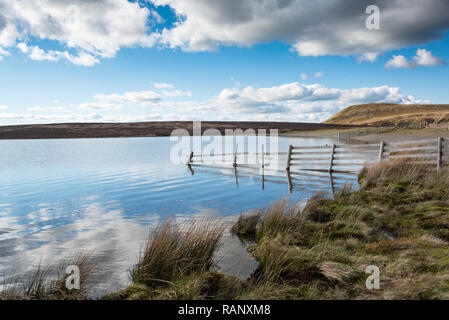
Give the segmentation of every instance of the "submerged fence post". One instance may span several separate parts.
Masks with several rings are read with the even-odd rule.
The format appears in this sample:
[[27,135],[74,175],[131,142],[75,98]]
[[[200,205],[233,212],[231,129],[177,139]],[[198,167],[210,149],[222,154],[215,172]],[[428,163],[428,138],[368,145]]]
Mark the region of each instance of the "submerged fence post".
[[194,152],[192,151],[189,156],[188,161],[187,159],[187,164],[188,164],[192,163]]
[[288,155],[287,164],[286,171],[290,172],[288,171],[290,171],[291,159],[293,147],[292,145],[289,145]]
[[383,156],[385,144],[384,141],[382,141],[380,142],[379,157],[379,162],[380,164],[383,160]]
[[238,144],[236,144],[236,148],[235,150],[234,157],[233,166],[234,168],[237,167],[237,156]]
[[437,171],[439,171],[441,170],[442,162],[442,138],[440,137],[438,137],[438,144],[437,161]]
[[287,180],[288,184],[289,192],[292,193],[293,187],[293,185],[291,179],[290,171],[287,171]]
[[332,172],[329,172],[329,178],[331,190],[332,197],[335,199],[335,190],[334,185]]
[[261,166],[263,170],[264,168],[264,146],[262,143],[262,153]]
[[330,158],[329,169],[329,173],[333,172],[332,171],[333,164],[335,151],[336,146],[334,143],[332,146]]

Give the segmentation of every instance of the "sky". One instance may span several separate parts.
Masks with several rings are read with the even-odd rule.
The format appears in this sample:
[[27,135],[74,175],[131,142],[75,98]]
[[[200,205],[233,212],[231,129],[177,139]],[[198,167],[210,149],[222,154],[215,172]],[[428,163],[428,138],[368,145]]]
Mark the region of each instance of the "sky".
[[189,120],[221,120],[322,122],[347,106],[361,103],[382,102],[409,104],[414,103],[448,103],[449,57],[449,0],[146,0],[0,0],[0,125],[73,122],[111,122]]

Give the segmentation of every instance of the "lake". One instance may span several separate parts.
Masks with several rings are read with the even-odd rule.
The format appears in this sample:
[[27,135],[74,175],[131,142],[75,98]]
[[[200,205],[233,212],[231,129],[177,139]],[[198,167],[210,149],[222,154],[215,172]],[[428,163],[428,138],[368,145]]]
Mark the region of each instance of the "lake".
[[[185,164],[173,165],[170,161],[170,151],[174,144],[168,137],[151,138],[67,139],[57,140],[0,140],[1,183],[0,188],[0,282],[13,271],[24,272],[31,270],[40,264],[51,265],[71,257],[80,252],[93,250],[97,264],[92,291],[93,297],[124,288],[128,282],[128,270],[135,264],[149,232],[160,221],[170,217],[183,221],[207,215],[233,220],[244,212],[268,205],[281,197],[290,197],[296,200],[307,200],[316,190],[308,187],[307,179],[303,180],[302,187],[290,194],[285,179],[267,179],[262,187],[260,176],[257,172],[242,173],[237,182],[234,175],[228,174],[222,170],[196,168],[193,175]],[[223,250],[223,257],[219,263],[224,272],[245,272],[255,263],[246,257],[242,245],[228,234]],[[286,151],[289,145],[320,145],[334,142],[328,139],[279,137],[279,151]],[[330,185],[323,183],[323,189],[328,189]]]

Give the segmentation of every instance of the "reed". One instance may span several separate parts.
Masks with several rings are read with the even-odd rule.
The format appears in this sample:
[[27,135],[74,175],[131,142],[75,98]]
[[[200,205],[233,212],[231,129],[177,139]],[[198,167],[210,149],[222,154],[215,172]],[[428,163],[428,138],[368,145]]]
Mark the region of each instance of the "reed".
[[137,264],[130,272],[133,283],[138,284],[143,284],[150,287],[155,287],[172,283],[177,279],[188,276],[195,273],[208,271],[214,264],[213,257],[214,253],[219,246],[221,238],[227,226],[223,224],[211,219],[199,221],[194,221],[186,225],[181,226],[176,224],[172,218],[159,225],[149,236],[144,249]]
[[[40,263],[32,273],[20,274],[13,272],[8,278],[4,280],[3,289],[0,293],[0,300],[76,300],[88,298],[88,284],[96,264],[92,259],[93,252],[87,253],[80,253],[75,257],[69,261],[60,263],[58,266],[45,266]],[[65,283],[68,276],[65,272],[68,265],[77,265],[80,271],[80,289],[67,289]]]

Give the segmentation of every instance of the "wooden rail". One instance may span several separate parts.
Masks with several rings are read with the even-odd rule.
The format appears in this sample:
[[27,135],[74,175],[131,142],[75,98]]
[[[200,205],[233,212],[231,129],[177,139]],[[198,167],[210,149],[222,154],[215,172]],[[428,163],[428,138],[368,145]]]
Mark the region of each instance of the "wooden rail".
[[[261,153],[238,152],[237,145],[234,153],[228,153],[204,155],[196,155],[191,152],[187,160],[187,165],[201,165],[217,163],[224,164],[231,164],[235,168],[240,166],[245,167],[259,167],[264,170],[269,170],[274,167],[277,172],[283,166],[288,173],[294,170],[307,171],[346,173],[357,172],[363,167],[386,161],[397,159],[405,159],[409,163],[421,165],[432,166],[437,170],[449,169],[449,138],[439,138],[416,141],[392,142],[384,142],[365,144],[339,144],[315,146],[289,146],[287,152],[278,152],[274,153],[264,152],[264,146]],[[245,158],[252,158],[253,162],[245,162]]]

